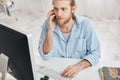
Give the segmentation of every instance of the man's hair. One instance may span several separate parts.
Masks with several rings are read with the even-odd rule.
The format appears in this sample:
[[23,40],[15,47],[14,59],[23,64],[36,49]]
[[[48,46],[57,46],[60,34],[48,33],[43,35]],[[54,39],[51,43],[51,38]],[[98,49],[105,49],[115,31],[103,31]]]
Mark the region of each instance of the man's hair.
[[[76,5],[75,0],[70,0],[70,5],[72,6]],[[61,1],[62,1],[63,0],[61,0]]]
[[69,0],[71,1],[70,4],[72,6],[76,5],[75,0]]

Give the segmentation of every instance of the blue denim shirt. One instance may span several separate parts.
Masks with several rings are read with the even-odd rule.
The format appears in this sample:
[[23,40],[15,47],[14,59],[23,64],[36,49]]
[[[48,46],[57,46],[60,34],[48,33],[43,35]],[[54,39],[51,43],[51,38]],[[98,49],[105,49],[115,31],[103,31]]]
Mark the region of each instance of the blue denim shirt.
[[75,15],[75,22],[73,26],[72,30],[70,34],[70,37],[68,41],[64,39],[63,35],[59,27],[59,25],[56,25],[55,29],[53,33],[53,38],[52,47],[51,51],[47,54],[45,55],[43,52],[43,48],[42,50],[43,43],[47,34],[48,29],[48,25],[47,20],[45,22],[42,27],[42,30],[39,43],[39,51],[40,55],[44,58],[42,59],[49,59],[50,57],[54,57],[71,58],[84,59],[88,60],[91,64],[92,65],[94,65],[99,62],[98,61],[100,57],[100,45],[98,39],[94,30],[91,21],[86,18],[81,16]]

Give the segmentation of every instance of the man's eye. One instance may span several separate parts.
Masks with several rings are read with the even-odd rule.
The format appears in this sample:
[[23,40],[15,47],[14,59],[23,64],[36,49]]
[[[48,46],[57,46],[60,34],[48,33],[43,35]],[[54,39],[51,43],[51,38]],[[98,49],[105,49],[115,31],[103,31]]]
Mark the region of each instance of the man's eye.
[[65,9],[66,8],[62,8],[63,12]]
[[59,9],[55,8],[53,9],[56,11]]

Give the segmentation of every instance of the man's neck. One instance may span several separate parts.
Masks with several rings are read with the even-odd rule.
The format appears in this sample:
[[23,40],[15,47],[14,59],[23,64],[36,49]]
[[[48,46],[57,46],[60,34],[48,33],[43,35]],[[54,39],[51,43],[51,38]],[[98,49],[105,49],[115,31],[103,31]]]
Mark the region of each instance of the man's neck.
[[67,33],[71,32],[74,22],[75,22],[74,19],[71,18],[69,21],[69,22],[62,26],[60,26],[60,28],[63,33]]

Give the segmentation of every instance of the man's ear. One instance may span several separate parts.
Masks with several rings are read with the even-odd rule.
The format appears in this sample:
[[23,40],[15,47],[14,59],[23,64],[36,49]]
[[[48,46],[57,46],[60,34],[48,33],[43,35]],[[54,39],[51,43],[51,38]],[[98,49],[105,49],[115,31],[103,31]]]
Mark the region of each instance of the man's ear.
[[72,7],[72,13],[75,13],[77,6],[75,5],[73,6]]

